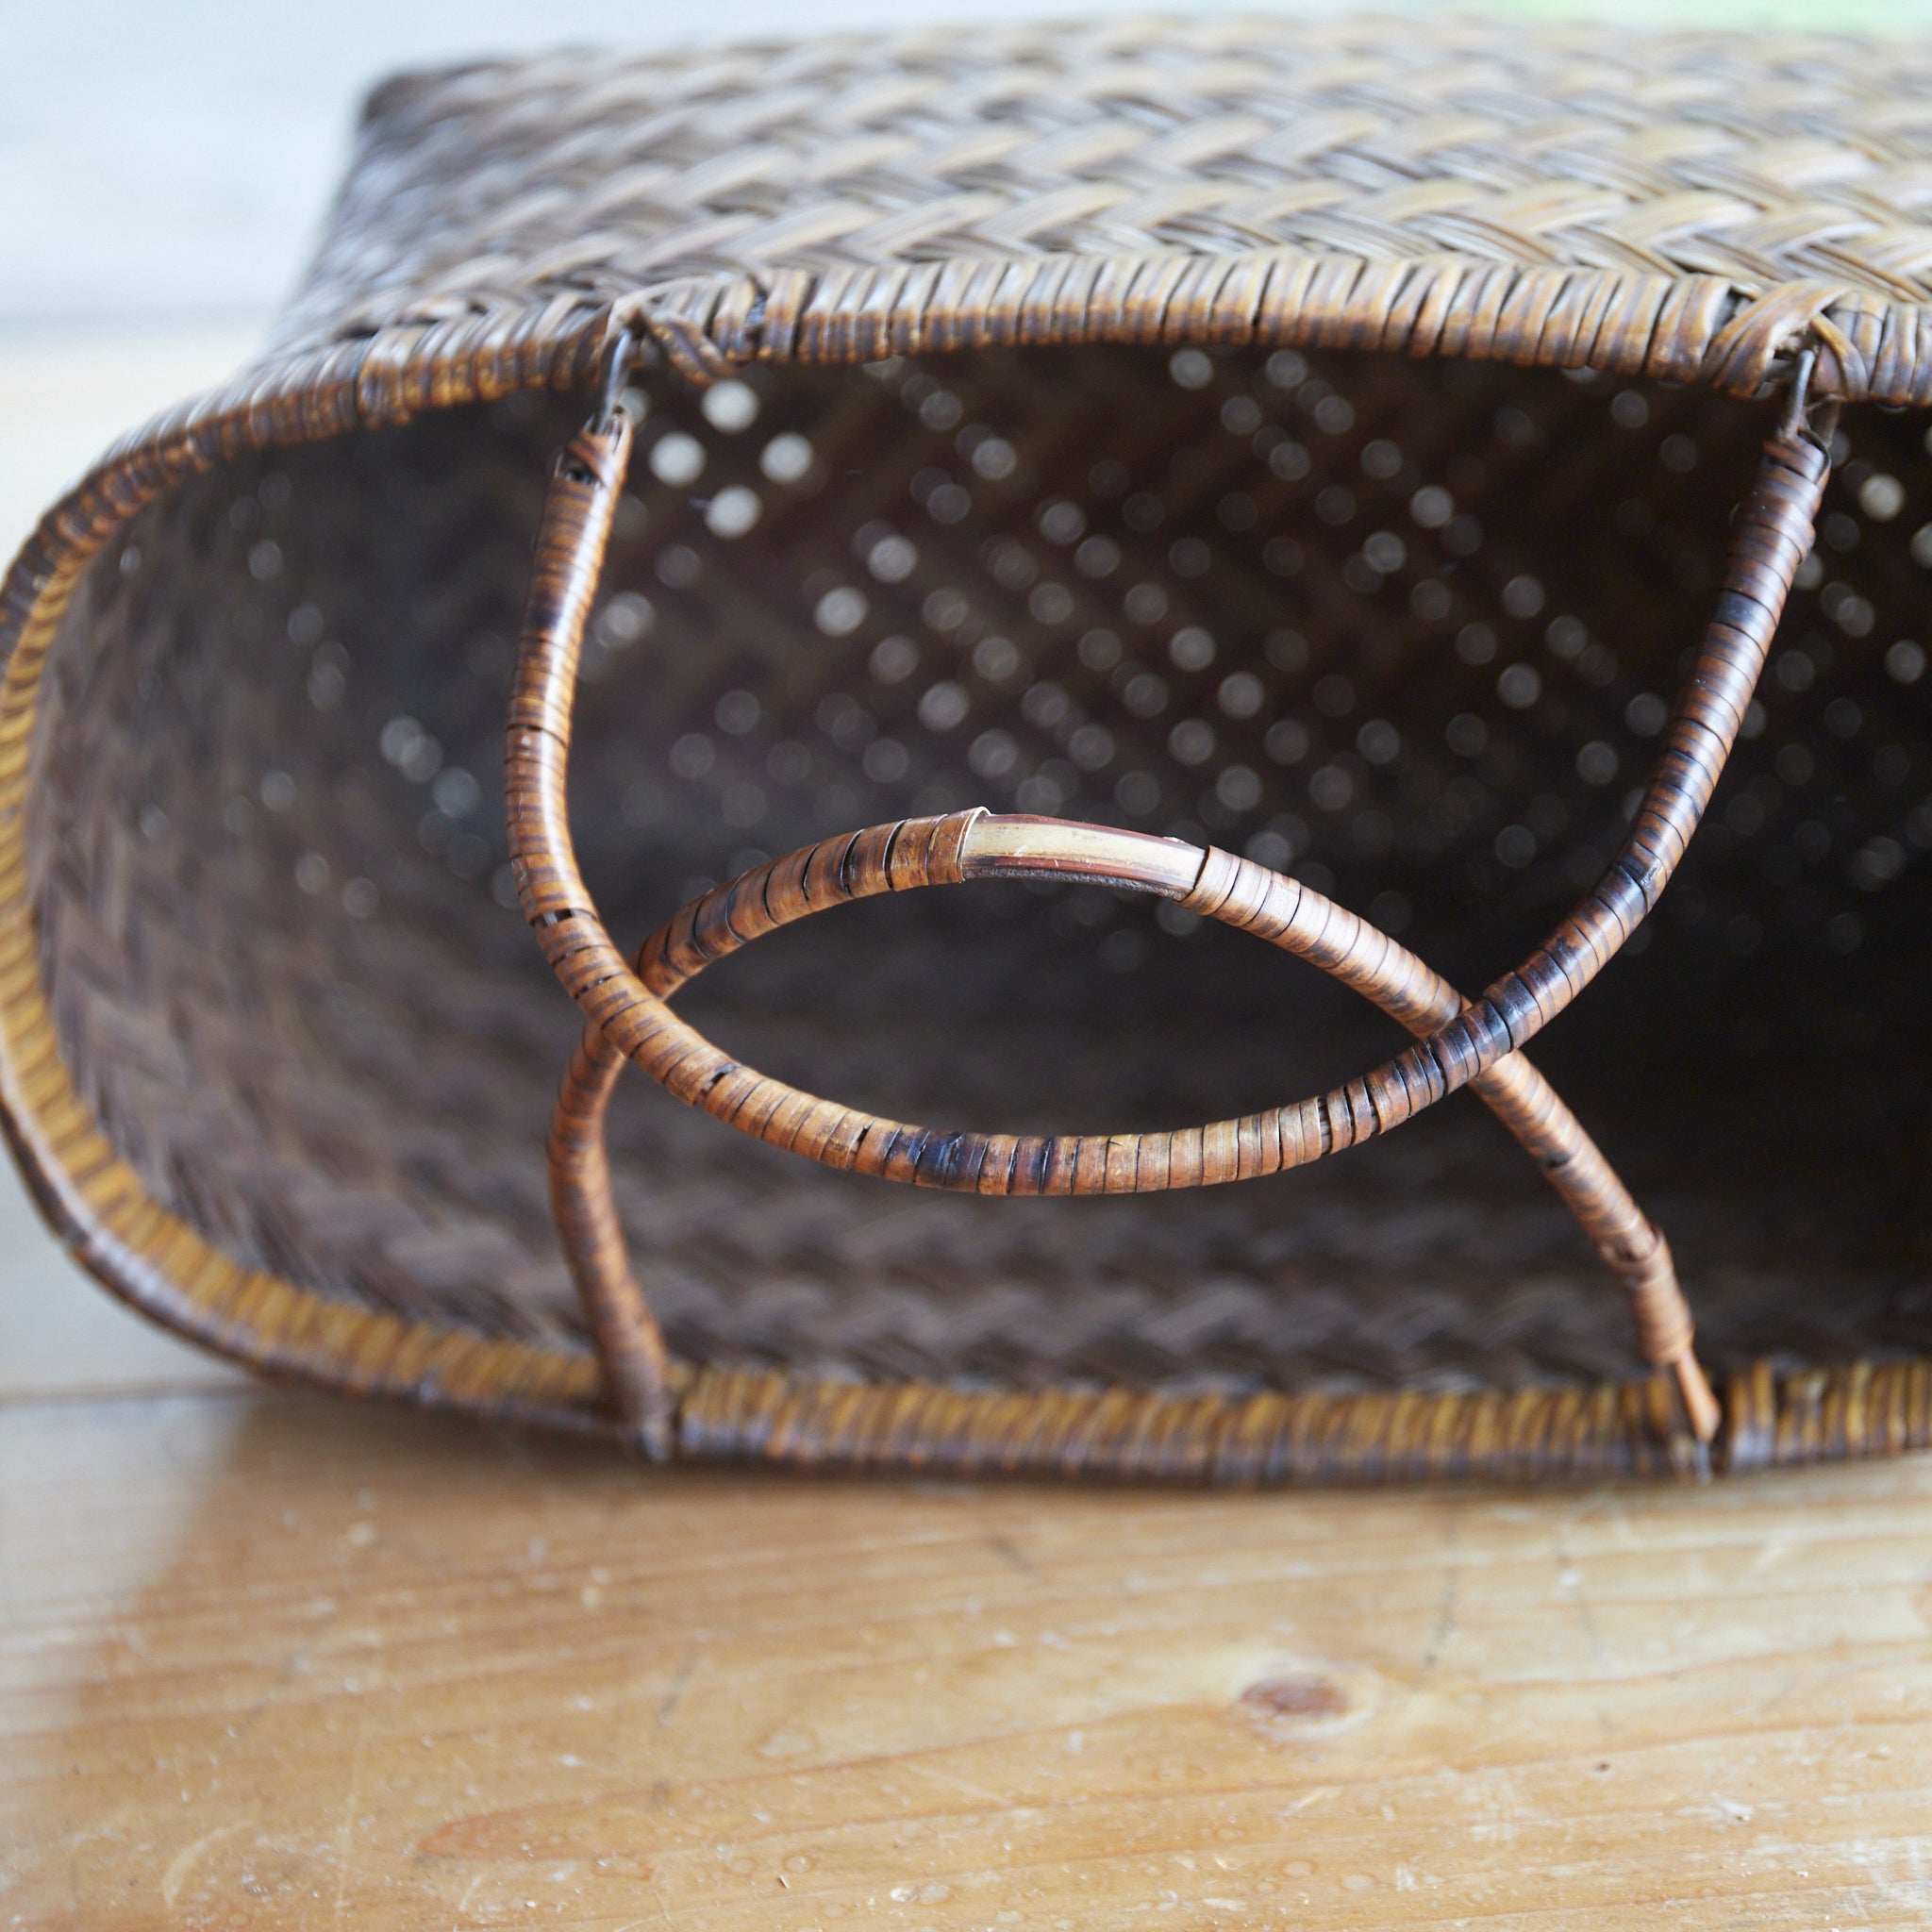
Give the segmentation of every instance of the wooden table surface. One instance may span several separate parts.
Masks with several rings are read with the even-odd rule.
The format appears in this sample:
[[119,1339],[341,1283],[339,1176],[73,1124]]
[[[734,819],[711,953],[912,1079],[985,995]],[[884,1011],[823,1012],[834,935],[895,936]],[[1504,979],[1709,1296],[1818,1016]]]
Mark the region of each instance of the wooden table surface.
[[1226,1496],[644,1471],[598,1453],[291,1393],[235,1390],[0,1403],[0,1924],[33,1926],[449,1926],[970,1927],[1925,1925],[1932,1913],[1932,1464],[1863,1467],[1707,1488]]
[[[147,1331],[74,1274],[0,1175],[0,1927],[371,1927],[1055,1928],[1296,1926],[1774,1927],[1932,1924],[1932,1459],[1688,1488],[1230,1496],[648,1472],[603,1454],[259,1387]],[[234,367],[242,344],[220,332],[112,357],[96,344],[0,345],[0,522],[17,530],[70,468],[143,409]]]

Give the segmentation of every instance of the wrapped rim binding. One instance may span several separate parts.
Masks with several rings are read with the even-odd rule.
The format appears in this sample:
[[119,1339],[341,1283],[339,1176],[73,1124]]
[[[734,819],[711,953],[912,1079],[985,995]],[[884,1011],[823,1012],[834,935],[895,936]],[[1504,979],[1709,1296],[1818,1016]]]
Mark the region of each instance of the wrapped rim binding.
[[[42,524],[7,582],[0,748],[0,1096],[22,1166],[79,1260],[147,1313],[244,1361],[327,1384],[619,1438],[655,1454],[1243,1481],[1689,1470],[1893,1451],[1932,1439],[1932,1371],[1909,1350],[1819,1370],[1736,1365],[1720,1404],[1704,1374],[1669,1245],[1588,1133],[1522,1053],[1657,907],[1751,713],[1787,597],[1811,555],[1841,404],[1932,399],[1924,310],[1874,272],[1831,281],[1563,259],[1561,245],[1499,260],[1447,247],[1418,213],[1394,256],[1335,245],[1095,251],[1072,213],[1063,244],[1031,256],[945,252],[946,226],[1048,206],[1015,157],[1016,128],[1051,157],[1071,118],[1092,141],[1134,126],[1153,74],[1183,156],[1077,163],[1092,208],[1150,209],[1147,168],[1169,169],[1223,216],[1259,191],[1224,155],[1310,186],[1345,178],[1268,135],[1348,94],[1361,25],[1324,28],[1331,76],[1265,25],[1147,26],[1019,38],[966,58],[924,42],[750,51],[644,72],[537,62],[400,82],[374,101],[358,174],[280,348],[258,373],[125,442]],[[1341,351],[1667,381],[1755,402],[1765,441],[1646,782],[1567,920],[1472,1005],[1389,932],[1284,869],[1257,833],[1245,858],[1205,841],[971,804],[845,823],[697,894],[625,960],[577,867],[564,790],[578,675],[633,463],[628,382],[656,408],[685,386],[736,388],[740,371],[1080,352],[1112,356]],[[104,641],[117,624],[184,681],[208,622],[157,615],[141,542],[236,548],[258,583],[285,567],[246,504],[272,505],[272,470],[210,537],[194,486],[269,453],[366,437],[543,389],[597,400],[539,502],[519,496],[537,551],[510,699],[506,794],[510,876],[542,951],[588,1019],[550,1130],[550,1192],[589,1347],[487,1306],[475,1262],[433,1307],[459,1233],[394,1279],[297,1233],[305,1161],[328,1173],[329,1102],[236,1078],[258,1118],[302,1117],[243,1186],[149,1140],[137,1080],[87,982],[84,908],[122,933],[154,860],[175,837],[165,806],[137,794],[166,756],[144,740],[125,773],[79,750],[126,710]],[[688,1103],[761,1141],[842,1169],[973,1195],[1141,1193],[1275,1173],[1383,1134],[1467,1083],[1530,1152],[1623,1285],[1650,1377],[1381,1390],[990,1384],[975,1374],[868,1377],[685,1358],[653,1319],[649,1257],[634,1276],[604,1136],[608,1095],[626,1058]],[[1030,874],[1106,882],[1246,930],[1319,965],[1415,1036],[1368,1075],[1201,1128],[1063,1136],[915,1129],[751,1071],[664,1004],[700,968],[809,911],[914,887]],[[748,166],[777,202],[725,187],[708,214],[656,186],[561,253],[538,187],[575,180],[582,129],[659,91],[658,152],[685,168],[735,137],[705,106],[760,79],[776,91],[803,58],[818,91]],[[883,70],[908,91],[852,109],[890,125],[941,101],[999,151],[982,202],[854,225],[866,193],[791,179],[781,151]],[[1590,121],[1579,54],[1669,64],[1690,90],[1690,122],[1752,61],[1828,94],[1850,72],[1712,37],[1663,39],[1456,27],[1390,58],[1393,125],[1428,62],[1489,62]],[[312,974],[307,913],[269,896],[243,1021],[295,1042],[310,1023],[270,991],[277,957]],[[298,891],[374,919],[384,891],[360,874],[339,885],[322,838],[291,869]],[[961,65],[1024,75],[1017,109],[981,121],[959,86]],[[115,955],[157,1011],[190,999],[162,989],[176,939]],[[371,789],[341,771],[325,816],[332,839],[378,822]],[[341,645],[316,637],[305,689],[319,712],[341,702]],[[191,898],[210,868],[244,906],[246,860],[188,851],[174,861]],[[473,805],[451,771],[418,833],[449,845]],[[924,485],[933,520],[1006,514],[945,480]],[[399,712],[381,755],[405,775],[435,741]],[[1233,52],[1262,63],[1238,108],[1213,76]],[[713,537],[758,512],[719,491],[700,500]],[[650,446],[658,482],[693,492],[667,431]],[[1094,84],[1063,104],[1021,57]],[[1390,572],[1352,557],[1342,577],[1364,599]],[[1877,876],[1903,845],[1877,832],[1858,851]],[[1580,235],[1641,211],[1641,208],[1571,211]],[[407,222],[383,212],[398,178],[423,191]],[[366,1017],[343,1011],[315,1032],[356,1043]],[[430,603],[459,578],[446,558],[421,584]],[[1438,165],[1466,196],[1469,158],[1457,149]],[[420,932],[392,954],[438,971]],[[230,802],[224,824],[244,844],[254,821]],[[851,263],[812,260],[837,228]]]

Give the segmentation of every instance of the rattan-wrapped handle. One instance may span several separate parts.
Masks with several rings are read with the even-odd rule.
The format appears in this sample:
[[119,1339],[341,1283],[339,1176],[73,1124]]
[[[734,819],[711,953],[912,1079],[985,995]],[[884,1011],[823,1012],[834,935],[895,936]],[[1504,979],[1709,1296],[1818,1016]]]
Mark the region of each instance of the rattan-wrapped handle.
[[[736,1064],[676,1016],[612,943],[582,882],[569,831],[566,794],[570,720],[580,647],[629,453],[630,425],[608,402],[560,458],[540,530],[507,733],[508,835],[521,900],[554,971],[588,1017],[600,1046],[637,1062],[680,1098],[817,1158],[917,1183],[978,1190],[991,1170],[1004,1193],[1137,1191],[1276,1173],[1372,1137],[1499,1067],[1589,983],[1657,902],[1704,809],[1740,728],[1797,566],[1807,553],[1829,460],[1795,409],[1766,446],[1757,479],[1737,514],[1723,589],[1629,834],[1599,885],[1530,958],[1468,1007],[1444,986],[1441,1010],[1420,991],[1427,969],[1357,920],[1356,937],[1407,963],[1387,979],[1345,949],[1331,964],[1313,937],[1304,956],[1423,1016],[1418,1044],[1329,1094],[1189,1133],[1131,1137],[1013,1137],[1010,1159],[992,1150],[1008,1137],[937,1136],[791,1091]],[[560,1222],[621,1409],[645,1426],[662,1426],[663,1347],[628,1275],[581,1258],[621,1245],[599,1147],[595,1162],[563,1160],[556,1191]],[[1690,1353],[1690,1322],[1660,1241],[1618,1267],[1632,1287],[1646,1354],[1675,1368],[1698,1436],[1713,1433],[1719,1412]],[[1338,909],[1291,880],[1211,853],[1174,896],[1195,909],[1291,934],[1298,908]],[[958,848],[941,863],[960,866],[975,818],[925,822],[958,829]],[[885,838],[875,860],[888,880],[899,829],[850,839]],[[558,1130],[568,1144],[573,1093],[567,1084]],[[1138,836],[1078,828],[1088,840]],[[594,1168],[602,1187],[582,1191]]]
[[[1271,941],[1362,993],[1416,1036],[1424,1036],[1466,1006],[1455,988],[1382,931],[1298,881],[1224,852],[1132,831],[979,810],[899,822],[824,841],[757,868],[687,905],[642,944],[634,970],[652,996],[667,1000],[698,973],[763,935],[830,908],[883,893],[1003,876],[1071,878],[1147,891]],[[1302,1165],[1333,1143],[1323,1099],[1176,1131],[1056,1137],[951,1132],[891,1121],[803,1091],[737,1062],[707,1041],[696,1051],[681,1039],[639,1062],[674,1093],[741,1131],[826,1164],[915,1185],[995,1195],[1124,1193],[1213,1185]],[[1563,1102],[1523,1054],[1511,1054],[1474,1080],[1474,1088],[1541,1166],[1629,1293],[1645,1358],[1674,1373],[1699,1434],[1715,1427],[1716,1406],[1692,1353],[1692,1326],[1666,1243]],[[624,1057],[596,1024],[587,1025],[558,1100],[550,1144],[554,1197],[572,1269],[594,1306],[641,1307],[610,1199],[603,1120]]]

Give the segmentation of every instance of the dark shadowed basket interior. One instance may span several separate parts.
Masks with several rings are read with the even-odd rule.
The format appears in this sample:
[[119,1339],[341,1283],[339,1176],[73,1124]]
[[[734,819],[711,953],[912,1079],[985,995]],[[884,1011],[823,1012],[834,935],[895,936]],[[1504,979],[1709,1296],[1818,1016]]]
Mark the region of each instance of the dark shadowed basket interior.
[[[1596,877],[1614,843],[1713,595],[1729,510],[1747,487],[1769,409],[1699,390],[1398,356],[1148,349],[1090,343],[833,368],[750,368],[708,393],[654,376],[591,638],[571,781],[579,850],[610,930],[629,944],[710,882],[828,832],[974,803],[1174,832],[1298,871],[1473,991],[1520,958]],[[142,511],[92,566],[53,657],[30,829],[42,964],[66,1062],[110,1140],[161,1203],[227,1253],[346,1303],[582,1347],[544,1189],[544,1125],[578,1022],[515,911],[502,828],[503,708],[544,476],[585,401],[529,392],[227,464]],[[1657,917],[1533,1052],[1674,1243],[1712,1374],[1906,1357],[1932,1348],[1932,1048],[1924,992],[1932,787],[1923,606],[1932,541],[1918,416],[1850,409],[1823,522],[1731,768]],[[1458,1389],[1641,1376],[1625,1302],[1542,1180],[1471,1096],[1315,1170],[1197,1193],[1066,1201],[940,1197],[825,1171],[730,1133],[632,1075],[613,1115],[618,1192],[641,1279],[685,1361],[977,1384],[1121,1383],[1175,1391]],[[1005,882],[867,903],[768,940],[682,995],[683,1008],[734,1053],[808,1089],[903,1117],[988,1129],[1162,1127],[1266,1105],[1360,1072],[1400,1038],[1377,1013],[1272,949],[1124,894]]]

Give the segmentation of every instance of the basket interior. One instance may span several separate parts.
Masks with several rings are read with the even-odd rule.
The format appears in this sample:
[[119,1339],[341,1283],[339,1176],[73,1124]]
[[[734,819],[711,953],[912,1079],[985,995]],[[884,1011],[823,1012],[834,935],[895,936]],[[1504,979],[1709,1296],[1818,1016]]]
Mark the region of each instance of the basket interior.
[[[837,369],[753,370],[709,396],[653,383],[585,663],[571,786],[579,848],[609,926],[629,944],[711,881],[830,831],[974,803],[1168,830],[1301,872],[1474,991],[1527,952],[1603,866],[1713,594],[1727,518],[1754,466],[1766,409],[1699,392],[1455,362],[1084,345]],[[545,1199],[544,1124],[577,1021],[515,913],[501,828],[501,724],[528,555],[550,460],[585,411],[582,398],[530,395],[232,464],[144,513],[93,567],[57,648],[40,735],[31,847],[46,976],[69,1068],[155,1195],[229,1251],[340,1299],[582,1345]],[[1922,1352],[1932,1340],[1932,1049],[1924,1001],[1932,776],[1920,599],[1932,549],[1917,420],[1861,409],[1740,750],[1660,913],[1533,1052],[1672,1239],[1712,1370]],[[1317,1169],[1190,1195],[1077,1201],[980,1202],[832,1174],[735,1135],[632,1076],[613,1110],[613,1162],[641,1278],[684,1357],[886,1376],[1278,1388],[1445,1387],[1640,1373],[1622,1298],[1541,1179],[1470,1095]],[[1170,1126],[1269,1104],[1363,1070],[1398,1038],[1380,1015],[1270,948],[1123,894],[995,883],[852,907],[760,942],[682,994],[684,1009],[745,1061],[900,1119],[988,1129]]]

